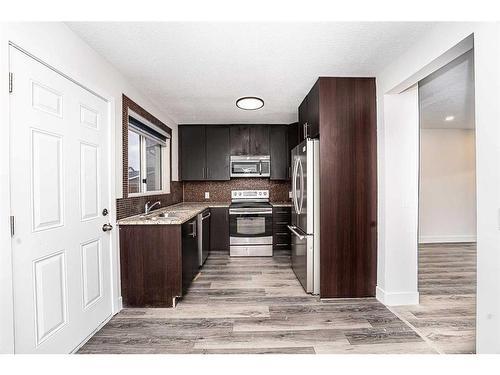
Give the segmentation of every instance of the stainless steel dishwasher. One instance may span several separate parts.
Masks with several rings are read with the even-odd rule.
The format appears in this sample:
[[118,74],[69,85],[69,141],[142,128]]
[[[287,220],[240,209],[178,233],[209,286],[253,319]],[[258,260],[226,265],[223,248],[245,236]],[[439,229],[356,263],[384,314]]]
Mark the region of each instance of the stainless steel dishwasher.
[[198,239],[199,266],[201,267],[207,258],[209,254],[210,244],[210,218],[211,214],[209,208],[197,215]]

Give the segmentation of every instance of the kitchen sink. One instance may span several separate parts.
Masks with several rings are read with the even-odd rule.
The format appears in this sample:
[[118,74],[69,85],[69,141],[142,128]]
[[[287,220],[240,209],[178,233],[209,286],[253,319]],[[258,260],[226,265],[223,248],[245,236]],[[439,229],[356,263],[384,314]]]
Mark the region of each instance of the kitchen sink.
[[165,218],[177,218],[179,217],[178,214],[174,213],[166,212],[164,212],[160,214],[156,217]]

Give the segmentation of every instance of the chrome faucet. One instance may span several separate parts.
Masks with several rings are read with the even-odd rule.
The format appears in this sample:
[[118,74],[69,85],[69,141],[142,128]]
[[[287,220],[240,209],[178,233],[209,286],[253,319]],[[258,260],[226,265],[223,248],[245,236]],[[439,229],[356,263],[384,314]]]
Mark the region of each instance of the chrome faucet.
[[156,202],[151,205],[150,206],[150,201],[148,201],[145,205],[145,213],[146,215],[149,214],[153,207],[155,207],[157,205],[161,205],[161,202],[159,201]]

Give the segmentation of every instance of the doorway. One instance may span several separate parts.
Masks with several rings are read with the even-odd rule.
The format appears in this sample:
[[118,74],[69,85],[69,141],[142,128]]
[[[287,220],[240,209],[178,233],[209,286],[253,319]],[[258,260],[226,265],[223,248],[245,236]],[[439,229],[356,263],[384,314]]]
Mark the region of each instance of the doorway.
[[476,185],[474,83],[474,50],[470,50],[419,82],[419,112],[420,134],[418,252],[418,288],[421,305],[411,313],[416,317],[413,322],[424,336],[442,353],[475,353],[476,297]]

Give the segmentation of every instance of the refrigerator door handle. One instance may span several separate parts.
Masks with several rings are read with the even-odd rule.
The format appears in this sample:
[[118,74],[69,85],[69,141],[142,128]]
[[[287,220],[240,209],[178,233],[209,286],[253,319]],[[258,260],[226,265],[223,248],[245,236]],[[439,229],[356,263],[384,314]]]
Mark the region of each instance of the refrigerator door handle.
[[289,225],[287,225],[288,229],[301,240],[302,240],[306,237],[305,236],[300,234],[295,230],[297,228]]
[[304,176],[302,164],[302,163],[299,157],[297,165],[297,173],[299,173],[299,166],[300,168],[300,205],[297,200],[298,213],[300,214],[302,211],[304,196]]
[[294,163],[292,182],[293,180],[292,187],[292,196],[294,205],[295,213],[300,214],[299,209],[298,211],[297,192],[297,176],[298,168],[299,158],[297,157]]

